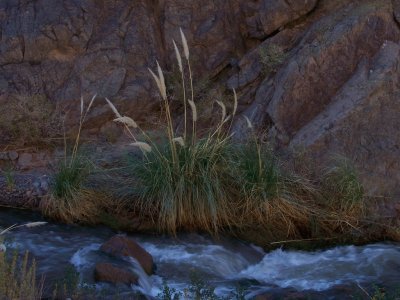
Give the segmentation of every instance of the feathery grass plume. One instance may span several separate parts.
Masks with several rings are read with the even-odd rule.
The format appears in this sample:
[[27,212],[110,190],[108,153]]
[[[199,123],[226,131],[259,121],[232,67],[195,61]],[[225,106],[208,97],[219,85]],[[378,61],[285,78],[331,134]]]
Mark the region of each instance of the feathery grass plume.
[[148,69],[149,71],[155,81],[160,94],[162,93],[161,81],[160,80],[158,76],[149,68]]
[[184,33],[183,32],[182,28],[180,28],[180,31],[182,43],[184,51],[185,58],[188,60],[189,60],[189,49],[186,37]]
[[227,112],[225,104],[222,102],[217,100],[216,103],[221,107],[222,111],[221,124],[224,123],[226,118]]
[[93,104],[95,99],[96,99],[97,95],[96,93],[92,98],[88,106],[87,111],[88,112],[89,112]]
[[152,147],[147,143],[143,142],[134,142],[136,143],[131,143],[130,145],[140,148],[143,152],[148,153],[150,153],[152,151]]
[[196,105],[195,105],[194,101],[190,100],[188,100],[188,102],[191,108],[192,112],[192,116],[193,122],[197,122],[198,118]]
[[0,232],[0,235],[4,235],[6,233],[10,231],[18,228],[27,227],[29,228],[41,226],[47,224],[47,222],[32,222],[28,223],[20,225],[15,224],[7,228]]
[[84,106],[83,96],[82,95],[80,99],[81,103],[80,101],[81,107],[80,106],[81,111],[81,116],[83,116],[83,112]]
[[131,118],[126,116],[122,116],[124,117],[117,118],[113,120],[113,121],[117,123],[121,123],[129,127],[136,128],[138,128],[138,126],[136,122]]
[[184,114],[184,139],[186,139],[187,133],[187,108],[186,91],[185,76],[183,68],[182,58],[179,50],[177,46],[175,41],[173,39],[173,43],[176,56],[179,68],[181,74],[182,88],[183,94]]
[[184,137],[177,137],[172,140],[180,145],[180,146],[185,147],[185,142],[183,138]]
[[38,221],[40,222],[33,222],[22,225],[29,228],[31,228],[45,225],[46,224],[48,223],[46,222],[41,221],[43,222]]
[[175,42],[175,40],[173,40],[173,44],[177,60],[179,69],[182,74],[183,72],[183,67],[181,55],[177,46]]
[[233,89],[234,99],[234,105],[232,115],[234,117],[236,115],[238,106],[238,99],[237,94],[235,89]]
[[247,126],[249,129],[252,129],[253,127],[252,123],[248,117],[246,116],[244,116],[245,120],[246,120]]
[[197,109],[196,105],[193,100],[188,100],[189,106],[191,107],[192,113],[192,144],[194,144],[196,139],[196,124],[198,117],[197,113]]
[[[84,109],[84,104],[83,97],[81,97],[81,112],[79,124],[78,132],[75,139],[75,143],[73,148],[71,158],[71,162],[76,158],[80,141],[80,139],[82,128],[87,116],[94,101],[97,95],[96,93],[92,98],[92,99],[88,107],[85,112],[86,113],[83,113]],[[64,148],[66,148],[66,140],[64,140]]]
[[158,77],[160,82],[160,92],[162,97],[166,102],[167,100],[167,96],[165,80],[162,69],[161,68],[157,60]]
[[122,118],[122,116],[118,111],[111,101],[107,98],[104,99],[107,101],[107,102],[109,106],[114,113],[117,118]]
[[[190,56],[189,49],[186,37],[184,33],[183,32],[182,28],[180,28],[180,32],[182,41],[182,46],[183,44],[185,58],[186,58],[189,70],[190,83],[191,95],[191,100],[194,101],[194,92],[193,81],[193,77],[190,60]],[[195,133],[195,130],[194,131]]]

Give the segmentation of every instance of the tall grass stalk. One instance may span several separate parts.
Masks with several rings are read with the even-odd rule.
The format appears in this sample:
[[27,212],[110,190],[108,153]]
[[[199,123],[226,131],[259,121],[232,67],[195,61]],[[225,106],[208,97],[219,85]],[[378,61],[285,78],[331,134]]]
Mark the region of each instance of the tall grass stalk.
[[[233,179],[235,161],[231,160],[230,147],[231,140],[229,135],[223,131],[224,124],[228,121],[226,105],[220,101],[216,103],[221,107],[221,119],[215,130],[204,137],[196,136],[196,124],[198,119],[197,108],[194,100],[193,79],[190,63],[189,50],[184,32],[181,31],[182,46],[189,76],[191,98],[186,99],[185,72],[181,54],[175,42],[173,42],[175,50],[182,81],[184,113],[184,131],[181,137],[175,129],[163,73],[159,64],[157,62],[157,74],[150,70],[162,99],[167,122],[166,133],[168,146],[154,142],[139,126],[137,130],[144,136],[145,141],[138,141],[131,129],[129,132],[135,142],[131,145],[140,147],[144,154],[143,160],[136,160],[131,164],[135,174],[139,180],[140,212],[151,215],[158,215],[157,221],[159,226],[167,231],[175,233],[178,228],[204,229],[211,232],[216,232],[222,227],[235,225],[235,219],[231,213],[231,200],[234,196],[234,187],[235,183]],[[187,134],[188,123],[187,111],[187,104],[192,112],[192,135]],[[120,119],[125,126],[129,124]]]
[[[49,195],[41,204],[45,214],[56,218],[66,222],[73,222],[81,219],[82,216],[86,216],[91,214],[86,209],[81,197],[87,193],[84,185],[90,175],[92,167],[88,160],[83,157],[80,152],[81,135],[87,116],[91,109],[96,98],[94,94],[86,108],[82,96],[80,100],[80,116],[78,129],[72,149],[71,154],[67,154],[67,141],[64,137],[64,146],[65,150],[63,163],[61,163],[57,171],[54,175],[51,184],[51,190]],[[88,205],[87,209],[92,209],[94,205]]]

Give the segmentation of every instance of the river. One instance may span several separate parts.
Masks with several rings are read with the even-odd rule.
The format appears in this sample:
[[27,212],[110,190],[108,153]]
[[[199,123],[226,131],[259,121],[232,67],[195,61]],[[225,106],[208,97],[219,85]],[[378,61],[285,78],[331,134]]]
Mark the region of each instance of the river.
[[[371,291],[373,285],[382,285],[394,288],[400,281],[400,245],[389,243],[381,243],[362,246],[341,246],[326,250],[312,252],[277,250],[266,252],[261,248],[228,238],[221,237],[216,239],[206,235],[194,234],[183,234],[176,237],[129,234],[153,256],[157,269],[155,275],[149,277],[142,272],[134,262],[128,266],[140,276],[139,286],[125,287],[122,292],[126,296],[140,291],[150,300],[159,294],[164,282],[178,290],[182,290],[188,286],[191,274],[203,279],[211,286],[215,286],[217,295],[229,297],[237,286],[245,287],[246,299],[253,299],[256,295],[268,293],[276,295],[284,295],[290,293],[306,294],[311,299],[352,299],[353,295],[367,296],[363,290]],[[81,282],[93,284],[93,272],[95,264],[110,259],[98,250],[100,245],[117,233],[105,227],[87,227],[59,224],[49,222],[46,226],[31,228],[21,228],[6,234],[8,251],[13,248],[22,252],[28,250],[36,258],[39,276],[44,275],[47,282],[54,282],[63,278],[66,268],[73,266],[79,272]],[[0,209],[0,227],[4,228],[10,225],[43,220],[40,215],[28,211],[4,209]],[[114,287],[101,284],[96,286],[98,289],[106,287],[110,290]]]

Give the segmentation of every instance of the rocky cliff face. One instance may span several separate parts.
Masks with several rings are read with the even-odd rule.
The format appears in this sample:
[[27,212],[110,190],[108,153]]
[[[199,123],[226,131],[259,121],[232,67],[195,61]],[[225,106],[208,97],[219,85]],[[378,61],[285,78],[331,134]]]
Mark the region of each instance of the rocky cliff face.
[[[1,0],[0,8],[0,105],[4,106],[18,97],[32,98],[41,97],[70,112],[68,120],[73,125],[79,115],[79,98],[97,93],[101,97],[111,97],[120,109],[142,123],[153,123],[159,107],[157,95],[147,68],[154,67],[157,58],[165,70],[172,72],[174,63],[172,39],[179,40],[179,27],[186,33],[190,45],[195,72],[198,78],[207,78],[215,86],[223,87],[227,91],[235,87],[239,94],[240,110],[234,128],[238,138],[247,134],[246,125],[242,116],[247,115],[260,131],[269,129],[269,138],[282,148],[303,148],[317,161],[324,161],[334,153],[342,154],[354,160],[374,195],[399,195],[400,165],[400,136],[397,131],[400,124],[399,72],[400,4],[398,0],[256,0],[252,1],[238,0],[114,0]],[[90,126],[93,133],[100,132],[110,115],[104,101],[98,101],[90,117]]]

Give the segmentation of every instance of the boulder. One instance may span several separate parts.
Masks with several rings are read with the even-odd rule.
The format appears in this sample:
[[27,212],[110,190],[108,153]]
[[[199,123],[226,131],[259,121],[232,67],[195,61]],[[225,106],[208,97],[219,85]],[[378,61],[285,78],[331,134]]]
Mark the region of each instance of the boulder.
[[108,263],[98,263],[95,268],[95,272],[94,274],[96,282],[107,282],[111,283],[116,284],[120,283],[129,285],[133,284],[137,284],[139,278],[133,273],[120,268],[112,264]]
[[131,257],[137,260],[147,274],[150,275],[153,273],[154,267],[153,259],[151,255],[137,243],[134,240],[122,235],[118,235],[113,237],[101,246],[100,250],[110,255],[118,257]]
[[398,183],[400,179],[400,137],[398,130],[400,123],[400,46],[392,42],[386,42],[374,58],[361,64],[356,72],[333,98],[330,104],[307,124],[299,130],[290,143],[290,147],[294,149],[299,148],[306,150],[317,163],[326,161],[334,154],[341,154],[355,162],[365,186],[371,195],[380,196],[400,196],[400,187]]

